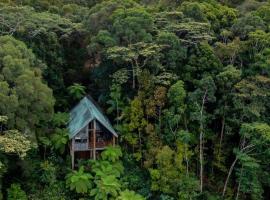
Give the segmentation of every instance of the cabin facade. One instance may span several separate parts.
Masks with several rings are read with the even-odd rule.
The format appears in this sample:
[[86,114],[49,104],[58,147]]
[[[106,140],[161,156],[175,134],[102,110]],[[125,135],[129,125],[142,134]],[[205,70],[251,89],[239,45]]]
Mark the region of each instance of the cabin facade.
[[78,159],[96,159],[103,149],[110,145],[114,146],[118,135],[115,131],[107,118],[95,102],[90,96],[85,96],[70,112],[70,120],[68,125],[70,144],[70,152],[72,160],[72,167],[73,169]]

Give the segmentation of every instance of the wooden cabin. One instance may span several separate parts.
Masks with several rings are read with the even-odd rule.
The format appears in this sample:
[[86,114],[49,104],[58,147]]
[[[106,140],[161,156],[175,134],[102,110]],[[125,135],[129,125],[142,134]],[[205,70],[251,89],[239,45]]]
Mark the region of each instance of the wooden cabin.
[[90,96],[85,96],[70,112],[70,120],[68,125],[70,144],[70,152],[72,160],[72,169],[73,169],[78,159],[96,159],[102,150],[106,147],[110,145],[115,145],[115,142],[118,135],[113,128],[111,124],[107,118],[102,112],[100,108]]

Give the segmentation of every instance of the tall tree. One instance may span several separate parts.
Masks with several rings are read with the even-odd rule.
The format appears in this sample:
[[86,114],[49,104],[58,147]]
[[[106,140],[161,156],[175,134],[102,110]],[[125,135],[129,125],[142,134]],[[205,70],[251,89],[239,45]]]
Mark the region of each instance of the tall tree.
[[25,44],[9,36],[2,36],[0,39],[0,63],[1,77],[0,81],[1,91],[0,89],[1,100],[0,113],[9,117],[8,127],[12,128],[16,128],[26,133],[35,132],[36,126],[43,122],[49,121],[53,113],[54,99],[51,89],[43,82],[41,73],[39,67],[44,65],[34,56],[31,50],[27,48]]

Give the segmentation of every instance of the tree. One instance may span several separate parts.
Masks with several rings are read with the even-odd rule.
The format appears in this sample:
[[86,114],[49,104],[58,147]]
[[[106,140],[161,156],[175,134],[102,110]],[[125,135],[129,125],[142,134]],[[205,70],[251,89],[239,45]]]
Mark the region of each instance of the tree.
[[191,93],[190,92],[189,98],[193,103],[192,102],[189,106],[190,111],[191,109],[191,120],[197,123],[198,123],[197,128],[195,130],[199,132],[199,151],[200,173],[200,190],[201,194],[203,191],[204,169],[204,153],[205,133],[207,129],[207,125],[211,121],[206,119],[210,119],[210,115],[206,112],[206,107],[208,103],[212,102],[212,103],[216,101],[215,93],[216,91],[216,86],[214,81],[212,77],[210,76],[206,76],[201,79],[197,84],[197,89]]
[[62,154],[63,154],[66,148],[66,146],[69,140],[68,131],[65,129],[61,129],[57,128],[51,138],[52,143],[53,147],[54,148],[60,152]]
[[150,42],[152,39],[151,31],[153,30],[153,25],[154,27],[152,16],[142,7],[138,8],[134,7],[136,8],[123,9],[119,9],[114,12],[112,16],[114,33],[119,39],[123,41],[125,45],[128,45],[139,42]]
[[269,58],[270,52],[270,48],[265,48],[262,52],[255,55],[255,61],[256,61],[250,68],[247,73],[250,74],[258,74],[267,76],[268,74],[268,77],[270,73],[269,62],[270,62]]
[[142,159],[142,144],[143,146],[142,139],[142,133],[147,123],[145,119],[144,118],[144,112],[142,107],[142,103],[140,99],[139,98],[135,98],[131,103],[130,117],[129,130],[133,133],[135,134],[131,137],[133,137],[137,140],[136,145],[137,143],[139,147],[139,151],[138,154],[136,154],[137,159],[140,160]]
[[219,72],[221,71],[222,67],[221,63],[217,56],[215,55],[214,50],[208,43],[204,42],[203,42],[197,45],[190,49],[188,61],[184,68],[180,77],[183,81],[191,82],[195,84],[196,84],[197,81],[201,79],[205,76],[213,75],[214,76]]
[[215,115],[220,119],[220,128],[219,141],[216,146],[217,146],[217,152],[216,156],[217,162],[214,161],[214,165],[215,165],[220,169],[225,168],[220,165],[222,160],[222,155],[224,155],[224,152],[222,150],[224,139],[226,133],[230,134],[230,128],[229,123],[233,120],[231,115],[230,114],[231,111],[235,109],[233,103],[232,103],[234,95],[233,90],[235,86],[241,79],[241,70],[236,69],[234,66],[226,66],[223,71],[219,73],[216,77],[217,92],[216,96],[220,97],[217,100],[218,105],[215,111]]
[[251,14],[247,14],[247,15],[240,18],[233,24],[232,28],[231,28],[233,33],[243,39],[245,39],[251,31],[252,32],[253,32],[257,30],[266,30],[266,27],[262,19],[258,16],[253,15]]
[[[185,125],[184,119],[184,115],[186,108],[185,99],[186,101],[186,92],[184,88],[184,82],[180,80],[179,80],[169,88],[167,95],[167,96],[169,103],[169,109],[164,110],[165,117],[166,123],[165,130],[167,134],[166,135],[164,139],[169,141],[170,143],[177,140],[177,133],[181,127],[181,126],[184,127]],[[173,136],[171,140],[169,140],[169,135]]]
[[84,26],[88,29],[90,33],[95,34],[99,32],[101,30],[108,30],[112,23],[112,14],[118,9],[120,9],[127,8],[125,9],[138,7],[140,5],[136,2],[131,0],[112,0],[108,1],[103,1],[99,2],[94,6],[91,8],[88,14],[88,17],[85,18],[83,22]]
[[7,154],[15,154],[19,156],[20,158],[24,158],[29,150],[32,148],[32,145],[28,138],[23,135],[23,134],[16,130],[7,130],[9,131],[4,131],[0,137],[0,150]]
[[92,184],[91,179],[93,178],[91,174],[84,172],[84,167],[79,167],[81,168],[77,171],[74,171],[70,173],[66,176],[66,179],[67,187],[71,189],[69,190],[74,190],[78,193],[82,193],[83,194],[89,192],[89,191],[92,187]]
[[160,32],[157,37],[157,43],[162,46],[163,46],[161,57],[160,59],[163,65],[166,66],[167,69],[176,69],[180,65],[181,67],[182,63],[186,57],[186,49],[183,45],[179,38],[173,33],[169,32]]
[[105,151],[103,152],[102,152],[101,156],[103,160],[111,161],[113,163],[117,162],[118,161],[119,161],[122,156],[122,152],[120,148],[121,147],[107,147]]
[[86,93],[85,91],[86,87],[80,84],[76,83],[74,83],[74,84],[70,86],[67,88],[70,95],[74,100],[78,100],[82,98]]
[[[80,23],[74,23],[69,19],[48,11],[46,8],[43,13],[38,5],[42,5],[47,4],[48,8],[51,4],[55,4],[55,1],[48,2],[39,0],[36,3],[24,1],[20,3],[13,1],[14,5],[1,4],[1,22],[4,21],[0,25],[0,35],[12,35],[18,39],[25,42],[27,45],[43,63],[47,64],[42,66],[43,74],[50,87],[62,94],[64,90],[64,79],[66,80],[68,76],[66,67],[67,63],[71,63],[66,59],[69,58],[76,60],[77,62],[82,58],[78,52],[83,50],[78,47],[78,36],[82,30]],[[40,9],[34,10],[35,5]],[[70,44],[76,46],[76,48],[72,48]],[[22,6],[22,4],[28,5],[30,6]],[[68,53],[68,57],[64,55]]]
[[239,38],[235,38],[232,42],[226,43],[226,44],[218,42],[216,44],[216,54],[225,65],[234,65],[237,61],[239,58],[241,52],[243,51],[242,46],[243,46]]
[[117,71],[112,75],[113,80],[111,81],[113,82],[110,88],[110,98],[107,102],[110,106],[107,110],[107,111],[109,114],[116,110],[116,119],[117,125],[119,125],[119,121],[125,106],[125,99],[122,94],[122,85],[127,82],[128,77],[128,73],[127,70],[123,69],[121,69]]
[[118,192],[120,191],[120,184],[116,177],[112,175],[108,175],[110,176],[104,176],[97,180],[95,180],[96,188],[92,189],[90,195],[95,197],[95,200],[100,200],[107,199],[110,197],[114,197],[114,198],[118,196]]
[[268,104],[269,100],[270,91],[269,88],[270,80],[268,77],[257,75],[258,76],[254,76],[248,77],[242,80],[234,86],[235,89],[233,101],[236,109],[241,113],[241,115],[239,119],[242,121],[248,122],[256,121],[260,119],[267,119],[266,113],[269,106]]
[[268,181],[263,178],[268,176],[268,172],[264,171],[265,167],[267,168],[269,160],[269,156],[270,132],[270,128],[268,124],[262,123],[247,123],[242,125],[240,131],[241,141],[239,149],[235,150],[236,157],[231,166],[224,186],[223,193],[224,197],[229,179],[235,166],[238,161],[240,162],[240,166],[237,172],[238,180],[238,188],[236,196],[239,197],[239,191],[250,195],[251,199],[258,199],[262,198],[262,188],[265,180],[268,185]]
[[120,158],[122,155],[121,149],[118,147],[107,147],[101,154],[101,160],[97,160],[90,163],[92,170],[93,173],[95,174],[94,179],[95,186],[93,188],[90,193],[90,196],[92,196],[97,200],[101,200],[111,198],[111,197],[115,198],[120,195],[119,194],[121,186],[119,178],[120,176],[123,172],[123,166],[121,160],[120,162]]
[[222,28],[230,27],[236,19],[238,14],[236,9],[231,8],[225,5],[221,5],[220,3],[214,2],[184,2],[180,7],[184,14],[188,17],[200,22],[208,22],[211,24],[212,28],[215,32],[220,32],[218,31]]
[[52,92],[47,85],[43,83],[41,73],[38,67],[42,64],[35,57],[31,50],[27,48],[25,44],[9,36],[2,36],[0,39],[0,69],[1,73],[0,90],[0,113],[9,117],[8,128],[16,128],[23,132],[35,132],[36,130],[35,126],[42,122],[48,122],[52,116],[54,103],[54,100]]
[[18,184],[11,184],[11,186],[8,190],[8,195],[7,199],[10,200],[19,200],[17,199],[23,200],[27,200],[27,196],[25,192],[22,190],[20,185]]
[[133,191],[126,190],[121,192],[120,193],[120,194],[117,198],[117,200],[145,200],[145,198],[138,194],[137,194]]
[[[9,155],[16,155],[22,160],[27,156],[27,152],[34,147],[34,146],[27,137],[26,138],[23,134],[16,130],[2,130],[6,128],[8,117],[0,115],[0,128],[1,126],[0,133],[0,158],[1,156],[0,163],[0,187],[2,190],[2,179],[3,175],[7,172],[8,167],[10,166],[8,158]],[[22,189],[21,191],[20,185],[14,184],[12,184],[10,189],[8,189],[8,199],[27,199],[25,193]],[[0,195],[0,199],[4,198],[3,197],[1,192]]]
[[128,45],[128,47],[120,46],[115,46],[107,49],[107,53],[108,57],[109,58],[117,62],[115,63],[129,65],[127,66],[128,68],[130,64],[131,66],[132,80],[132,88],[135,89],[136,85],[136,78],[143,69],[143,68],[147,66],[151,60],[155,60],[155,61],[159,60],[160,52],[162,48],[163,47],[154,43],[148,43],[140,42],[138,43]]

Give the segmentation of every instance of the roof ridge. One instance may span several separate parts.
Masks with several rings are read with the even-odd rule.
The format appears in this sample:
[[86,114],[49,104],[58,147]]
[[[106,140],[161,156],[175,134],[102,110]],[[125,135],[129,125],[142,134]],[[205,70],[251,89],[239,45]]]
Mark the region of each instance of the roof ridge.
[[100,112],[107,122],[111,125],[110,121],[109,120],[105,115],[104,111],[103,110],[99,105],[94,99],[91,95],[89,95],[89,94],[85,96],[89,102],[93,104],[98,111]]

